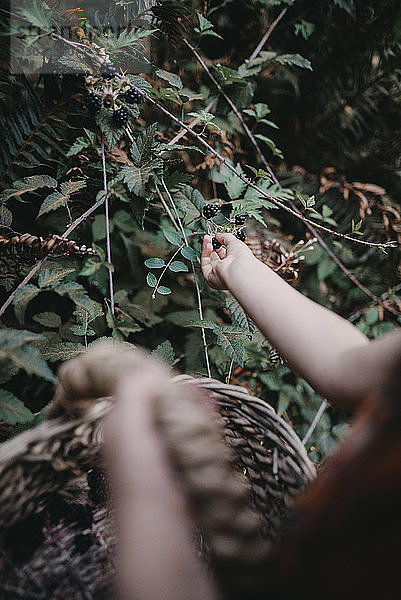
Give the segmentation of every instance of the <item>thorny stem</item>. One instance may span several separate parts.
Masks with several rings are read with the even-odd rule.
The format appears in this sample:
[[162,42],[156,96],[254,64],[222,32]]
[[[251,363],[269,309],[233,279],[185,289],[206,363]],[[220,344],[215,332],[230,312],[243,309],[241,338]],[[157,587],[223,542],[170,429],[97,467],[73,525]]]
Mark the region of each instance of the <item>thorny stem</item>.
[[106,236],[106,253],[108,265],[109,281],[109,285],[111,305],[111,311],[114,315],[115,310],[114,295],[113,278],[113,274],[110,268],[112,263],[111,256],[110,226],[109,217],[109,210],[108,193],[107,180],[106,167],[105,156],[104,137],[102,134],[101,147],[102,163],[103,179],[103,183],[105,195],[105,214]]
[[[186,246],[189,247],[188,240],[183,226],[173,199],[167,187],[163,178],[162,179],[162,184],[165,191],[172,205],[176,215]],[[193,274],[195,287],[197,296],[198,309],[200,320],[203,321],[203,311],[200,290],[195,268],[193,261],[190,261]],[[211,372],[209,358],[207,348],[207,343],[205,330],[202,326],[201,332],[205,356],[208,377],[211,377]]]
[[[186,130],[184,130],[180,132],[166,145],[172,145],[176,143],[187,133]],[[200,118],[195,118],[190,122],[188,126],[192,129],[193,128],[200,123]],[[204,112],[209,112],[211,108],[212,108],[216,101],[216,97],[209,102],[209,103],[204,110],[206,111]]]
[[[266,198],[284,210],[298,219],[319,229],[329,234],[342,239],[347,239],[355,243],[372,247],[384,248],[385,247],[394,247],[393,242],[379,243],[375,243],[353,238],[348,234],[344,234],[331,229],[323,225],[315,223],[297,211],[287,206],[277,199],[267,193],[243,175],[233,166],[216,150],[205,140],[198,134],[192,130],[190,126],[186,124],[157,101],[152,98],[140,88],[135,86],[136,91],[147,101],[159,109],[163,113],[189,133],[202,145],[241,180],[248,186],[256,190],[261,196]],[[76,42],[71,42],[57,34],[53,34],[59,39],[72,46],[76,46]],[[83,51],[78,45],[77,49]]]
[[302,441],[304,447],[312,435],[316,427],[328,404],[327,400],[323,399],[323,400],[311,424]]
[[271,24],[264,35],[261,39],[257,46],[250,56],[247,62],[252,62],[258,55],[269,38],[274,29],[279,22],[285,14],[288,8],[284,8],[279,14],[277,18]]
[[[192,45],[188,41],[184,40],[186,44],[191,50],[209,77],[235,113],[248,137],[255,149],[258,156],[278,187],[282,187],[266,159],[256,139],[244,120],[239,110],[222,88],[219,83],[215,78],[204,61]],[[399,317],[400,313],[394,309],[375,295],[358,280],[345,266],[329,247],[309,220],[305,223],[307,227],[330,257],[351,281],[369,297],[391,313]],[[284,15],[287,9],[284,9],[273,23],[249,60],[251,61],[260,51],[275,26]],[[290,199],[289,204],[293,211],[298,213],[299,218],[304,219]]]
[[[15,289],[9,296],[0,309],[0,317],[12,302],[14,300],[15,296],[20,289],[25,286],[40,269],[49,256],[49,253],[35,265],[27,275],[24,279]],[[71,232],[93,212],[106,201],[106,196],[102,196],[104,197],[100,199],[72,223],[67,229],[61,237],[65,240]]]
[[379,243],[356,239],[347,234],[341,233],[323,225],[316,223],[305,217],[298,211],[291,208],[269,194],[248,179],[242,174],[226,159],[206,141],[198,134],[167,109],[158,102],[145,93],[142,89],[136,88],[139,94],[147,101],[159,109],[163,113],[179,125],[184,128],[202,145],[242,181],[248,186],[256,190],[260,196],[264,197],[298,219],[319,229],[329,234],[342,239],[347,239],[355,243],[362,245],[381,248],[388,247],[394,247],[393,242]]

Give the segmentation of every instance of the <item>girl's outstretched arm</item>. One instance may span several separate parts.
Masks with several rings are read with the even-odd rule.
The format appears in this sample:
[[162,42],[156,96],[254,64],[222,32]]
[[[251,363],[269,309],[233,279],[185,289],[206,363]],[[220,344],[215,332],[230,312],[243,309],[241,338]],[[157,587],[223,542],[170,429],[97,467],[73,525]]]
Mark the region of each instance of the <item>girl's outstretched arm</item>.
[[334,405],[353,409],[374,390],[378,387],[390,363],[397,353],[401,353],[401,336],[399,332],[372,342],[353,325],[341,317],[304,296],[288,284],[254,256],[247,246],[231,234],[217,234],[216,239],[225,246],[213,251],[210,235],[204,238],[201,261],[203,274],[208,284],[216,289],[229,289],[269,341],[293,367],[321,395],[326,398]]

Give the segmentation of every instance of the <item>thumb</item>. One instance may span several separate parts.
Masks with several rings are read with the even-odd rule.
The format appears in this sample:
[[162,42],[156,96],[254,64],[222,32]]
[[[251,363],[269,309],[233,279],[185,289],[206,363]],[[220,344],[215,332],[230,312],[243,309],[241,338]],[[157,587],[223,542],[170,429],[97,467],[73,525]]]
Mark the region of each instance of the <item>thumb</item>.
[[231,233],[216,233],[215,236],[218,241],[226,247],[228,253],[237,249],[243,248],[243,243]]

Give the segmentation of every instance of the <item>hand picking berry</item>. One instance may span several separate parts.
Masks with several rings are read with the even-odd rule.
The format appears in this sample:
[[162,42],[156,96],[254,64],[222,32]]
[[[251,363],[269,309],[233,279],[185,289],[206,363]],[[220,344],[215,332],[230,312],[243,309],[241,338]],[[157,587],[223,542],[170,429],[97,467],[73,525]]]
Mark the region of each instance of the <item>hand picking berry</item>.
[[102,105],[102,101],[101,96],[93,92],[91,92],[86,96],[85,101],[85,107],[91,112],[96,112],[100,109]]
[[100,68],[100,72],[101,76],[107,79],[109,79],[114,78],[117,73],[117,70],[113,62],[109,61],[104,61],[106,62],[103,62]]
[[113,121],[115,126],[117,127],[121,127],[127,124],[129,116],[128,110],[124,107],[122,107],[118,109],[113,113]]
[[206,219],[210,219],[214,217],[215,217],[219,210],[219,206],[212,204],[205,204],[203,207],[202,211],[203,215]]
[[246,216],[244,215],[236,215],[235,220],[235,225],[237,226],[241,226],[245,224]]
[[245,242],[247,236],[245,230],[241,230],[236,233],[236,236],[240,241]]
[[222,247],[222,245],[214,236],[212,239],[212,245],[214,250],[216,250]]
[[141,103],[142,99],[143,99],[141,95],[135,88],[131,86],[125,93],[123,97],[127,103],[132,104],[136,103],[137,104]]

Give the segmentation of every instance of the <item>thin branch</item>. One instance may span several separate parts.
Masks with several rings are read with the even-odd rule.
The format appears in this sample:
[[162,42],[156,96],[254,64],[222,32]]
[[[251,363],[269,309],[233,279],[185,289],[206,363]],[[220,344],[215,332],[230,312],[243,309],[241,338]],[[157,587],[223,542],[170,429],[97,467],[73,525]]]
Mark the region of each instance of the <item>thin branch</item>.
[[206,141],[181,120],[155,100],[149,96],[141,89],[136,87],[138,92],[145,100],[159,109],[163,113],[187,131],[191,135],[233,173],[249,187],[254,189],[263,197],[276,204],[276,205],[303,222],[311,225],[335,237],[342,239],[347,239],[355,243],[362,245],[381,248],[388,247],[394,247],[393,242],[380,243],[370,242],[354,238],[350,235],[341,233],[323,225],[316,223],[305,217],[276,198],[270,195],[254,183],[248,179],[242,174],[225,158]]
[[[188,131],[184,130],[180,132],[167,144],[169,146],[174,144],[178,142],[187,132]],[[189,124],[188,126],[192,129],[197,125],[200,123],[200,118],[194,118]],[[208,112],[211,110],[215,103],[217,99],[213,98],[209,103],[204,110],[206,111],[204,112]]]
[[[140,88],[135,86],[136,91],[148,102],[156,107],[163,113],[189,133],[214,156],[248,186],[256,190],[262,197],[266,198],[284,210],[298,219],[313,226],[318,229],[336,237],[342,239],[347,239],[357,244],[380,248],[389,247],[394,247],[391,242],[383,243],[375,243],[353,238],[348,234],[344,234],[331,229],[323,225],[316,223],[305,217],[269,194],[250,181],[234,167],[200,135],[193,131],[190,126],[186,124],[167,109],[161,104],[150,96]],[[76,43],[70,42],[61,36],[57,36],[57,38],[64,41],[70,45],[76,46]]]
[[186,246],[186,241],[184,241],[170,258],[168,262],[165,264],[163,269],[157,281],[152,294],[152,299],[155,299],[157,291],[158,288],[165,273],[170,265],[173,261],[174,259],[184,246]]
[[[184,39],[186,44],[191,50],[209,77],[235,113],[248,137],[255,149],[257,154],[265,167],[272,177],[280,189],[281,185],[267,161],[256,139],[248,127],[240,112],[236,106],[225,92],[213,75],[204,61],[192,45]],[[345,266],[324,241],[311,223],[306,223],[307,227],[327,253],[337,265],[351,281],[369,297],[391,313],[397,316],[401,314],[375,295],[358,280]],[[289,200],[290,207],[302,217],[293,202]],[[274,25],[280,20],[287,9],[284,9],[280,14]],[[271,33],[272,28],[268,29]]]
[[328,401],[324,399],[321,404],[316,414],[301,443],[305,446],[308,441],[312,435],[320,419],[328,405]]
[[[162,179],[162,184],[165,191],[172,205],[176,215],[186,246],[189,247],[188,239],[186,235],[185,230],[183,226],[173,199],[167,187],[163,178]],[[198,309],[199,315],[201,322],[203,319],[203,312],[200,289],[196,273],[195,267],[193,261],[190,261],[192,269],[197,297]],[[209,358],[207,348],[207,343],[205,330],[202,326],[201,331],[203,344],[208,375],[208,377],[211,377],[211,372]]]
[[111,254],[110,226],[109,217],[109,210],[108,193],[107,178],[105,156],[104,137],[102,134],[101,147],[102,163],[103,179],[103,183],[105,195],[105,215],[106,237],[106,253],[108,265],[109,280],[109,284],[111,307],[111,311],[114,315],[115,309],[114,296],[113,275],[112,271],[110,267],[112,263]]
[[279,183],[274,173],[265,158],[256,139],[246,123],[241,113],[213,75],[203,59],[192,45],[187,40],[183,40],[193,53],[196,58],[226,101],[230,106],[240,122],[249,139],[254,147],[258,156],[260,157],[266,169],[272,177],[275,183],[279,186]]
[[175,228],[179,231],[179,226],[175,220],[159,188],[157,184],[156,185],[156,190],[165,210]]
[[252,62],[258,55],[269,38],[276,26],[285,14],[287,12],[287,8],[284,8],[280,13],[276,19],[271,24],[255,49],[250,56],[247,62]]
[[[29,282],[32,278],[40,269],[49,256],[50,252],[49,254],[39,261],[31,270],[24,279],[17,287],[9,296],[1,307],[0,310],[0,316],[2,315],[14,299],[17,292]],[[71,224],[61,237],[65,240],[71,232],[93,212],[106,201],[106,196],[104,196],[91,207],[86,211]]]

